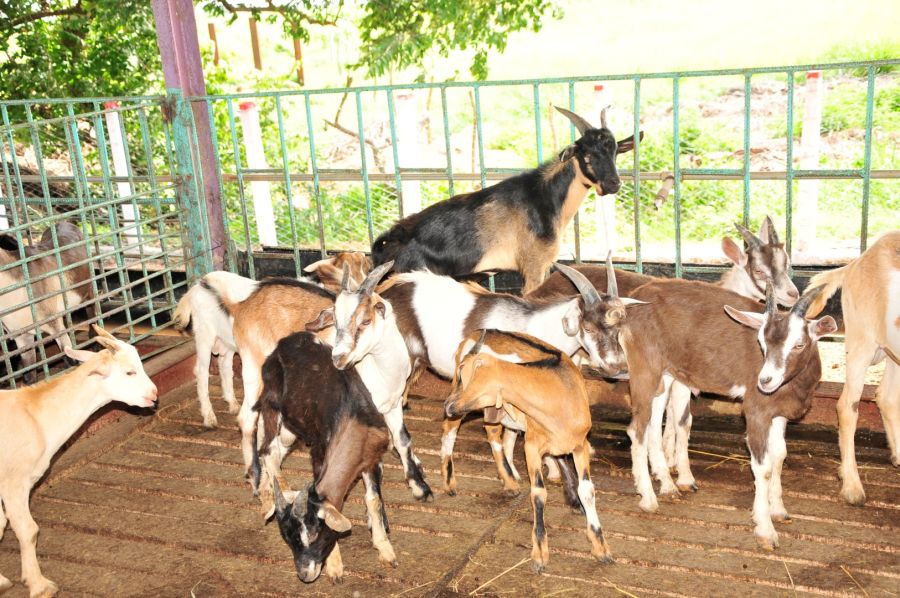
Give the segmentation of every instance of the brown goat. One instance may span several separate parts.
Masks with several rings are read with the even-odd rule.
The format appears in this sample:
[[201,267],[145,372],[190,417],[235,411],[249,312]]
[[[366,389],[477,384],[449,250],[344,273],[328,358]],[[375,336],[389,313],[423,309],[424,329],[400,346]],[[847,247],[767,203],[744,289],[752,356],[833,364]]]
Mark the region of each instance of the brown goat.
[[866,498],[856,465],[854,439],[858,416],[858,407],[867,367],[887,357],[885,371],[877,399],[891,451],[891,462],[900,467],[900,354],[900,231],[893,231],[884,235],[864,253],[844,267],[816,275],[810,282],[810,286],[824,286],[823,290],[807,314],[814,317],[821,311],[827,300],[838,288],[843,288],[841,302],[845,327],[846,378],[843,390],[837,405],[841,458],[840,474],[842,481],[841,495],[849,504],[862,505]]
[[328,289],[336,293],[340,292],[344,269],[347,268],[349,272],[349,288],[352,290],[357,289],[372,269],[372,263],[366,254],[362,252],[341,252],[306,266],[303,271],[314,276]]
[[564,456],[572,453],[578,484],[578,495],[587,519],[587,534],[592,546],[591,554],[602,563],[611,563],[613,559],[604,537],[596,509],[594,485],[590,478],[590,447],[587,437],[592,425],[587,393],[580,371],[566,354],[534,337],[522,334],[491,331],[491,335],[507,335],[505,346],[516,354],[527,354],[538,358],[522,363],[513,363],[482,351],[486,330],[480,340],[459,363],[454,376],[451,394],[444,406],[447,418],[457,418],[468,412],[491,407],[511,412],[517,418],[524,416],[526,465],[531,482],[531,498],[534,514],[532,537],[532,559],[535,570],[539,572],[548,564],[549,551],[543,514],[547,496],[541,466],[544,455]]

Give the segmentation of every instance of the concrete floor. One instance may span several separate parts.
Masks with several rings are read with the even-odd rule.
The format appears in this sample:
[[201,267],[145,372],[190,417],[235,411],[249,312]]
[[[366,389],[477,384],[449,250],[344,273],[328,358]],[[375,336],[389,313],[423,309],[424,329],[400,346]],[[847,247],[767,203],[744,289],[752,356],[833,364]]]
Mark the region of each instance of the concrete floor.
[[[457,446],[458,497],[450,497],[440,491],[439,458],[441,402],[433,399],[412,399],[406,421],[437,497],[435,503],[414,502],[403,480],[398,458],[385,456],[385,497],[399,569],[382,568],[366,530],[362,483],[352,490],[345,512],[354,524],[352,535],[341,543],[346,574],[344,584],[334,587],[324,577],[308,587],[297,580],[289,554],[274,523],[266,527],[243,479],[236,424],[221,400],[214,399],[221,427],[211,431],[202,428],[192,382],[164,396],[155,414],[131,415],[78,442],[55,464],[48,479],[35,490],[31,509],[40,529],[38,552],[46,576],[60,584],[62,596],[277,596],[289,595],[370,596],[436,596],[454,593],[505,596],[747,596],[752,595],[897,596],[900,592],[900,475],[890,464],[886,447],[860,448],[859,459],[870,502],[864,508],[847,507],[838,496],[836,444],[790,426],[784,476],[785,502],[795,521],[778,527],[782,546],[771,554],[756,549],[750,518],[753,484],[740,427],[698,420],[692,438],[693,466],[701,491],[677,501],[661,502],[658,514],[641,513],[633,490],[624,415],[596,411],[592,441],[597,450],[592,468],[602,522],[617,563],[603,567],[591,559],[582,517],[564,506],[560,488],[551,486],[546,516],[552,558],[544,575],[533,574],[529,560],[532,510],[526,492],[512,499],[503,495],[478,420],[464,424]],[[12,580],[18,576],[19,552],[15,536],[9,529],[0,543],[0,571]],[[286,474],[297,487],[311,478],[306,450],[298,449],[286,460]],[[11,598],[28,595],[21,583],[5,594]],[[520,446],[517,466],[524,471]]]

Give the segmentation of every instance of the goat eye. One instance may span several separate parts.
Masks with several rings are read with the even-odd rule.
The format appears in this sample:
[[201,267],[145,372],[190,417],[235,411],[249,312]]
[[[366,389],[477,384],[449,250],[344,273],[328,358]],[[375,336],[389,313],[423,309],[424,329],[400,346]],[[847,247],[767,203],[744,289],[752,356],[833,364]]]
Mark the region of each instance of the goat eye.
[[805,342],[801,341],[801,342],[796,343],[794,347],[794,350],[800,350],[804,349],[806,345]]
[[359,324],[359,326],[360,328],[365,327],[371,324],[372,320],[371,319],[367,319],[363,321]]
[[136,375],[136,371],[130,371],[126,373],[129,376],[134,376]]

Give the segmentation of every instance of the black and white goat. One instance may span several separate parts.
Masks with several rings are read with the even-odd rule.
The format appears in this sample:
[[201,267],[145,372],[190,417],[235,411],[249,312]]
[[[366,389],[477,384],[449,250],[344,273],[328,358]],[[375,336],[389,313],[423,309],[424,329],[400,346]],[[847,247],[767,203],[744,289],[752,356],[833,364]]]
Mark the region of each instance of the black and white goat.
[[[760,547],[774,549],[779,541],[771,520],[784,521],[789,518],[782,501],[781,470],[786,451],[784,436],[787,420],[801,418],[808,410],[822,370],[816,340],[837,328],[831,316],[808,322],[803,317],[815,293],[802,296],[787,314],[777,311],[773,289],[769,284],[764,314],[757,302],[706,283],[680,280],[660,280],[642,286],[631,295],[647,304],[636,306],[621,333],[622,345],[628,357],[633,418],[627,430],[632,442],[632,467],[642,510],[655,511],[658,507],[647,465],[649,459],[654,475],[661,481],[661,493],[677,493],[661,445],[662,416],[674,380],[690,388],[742,399],[756,490],[753,508],[754,532]],[[689,464],[678,461],[679,477]]]
[[595,128],[581,117],[567,110],[556,108],[575,125],[581,137],[562,151],[556,159],[481,190],[442,201],[401,220],[374,241],[372,251],[373,264],[378,265],[394,259],[396,272],[408,272],[423,269],[442,275],[457,276],[488,270],[517,270],[525,278],[524,292],[529,292],[542,282],[549,267],[558,255],[563,231],[575,215],[590,189],[595,188],[600,195],[615,194],[621,185],[615,163],[616,156],[634,149],[633,136],[617,142],[607,126],[605,109],[601,115],[601,128]]
[[[338,537],[351,529],[351,523],[341,512],[347,494],[361,476],[366,487],[365,502],[374,545],[383,564],[397,567],[397,559],[388,537],[389,527],[381,493],[382,466],[381,459],[389,444],[389,434],[383,417],[375,407],[368,389],[355,369],[338,370],[332,363],[331,349],[311,333],[300,332],[282,339],[262,367],[263,391],[254,409],[260,413],[264,433],[259,454],[254,460],[252,471],[255,488],[274,505],[267,519],[274,513],[284,540],[292,550],[297,574],[302,581],[309,583],[317,579],[324,563],[327,576],[334,582],[339,582],[343,574],[342,559],[337,545]],[[271,471],[280,464],[278,439],[284,427],[309,446],[314,478],[305,491],[296,493],[292,499],[286,498]],[[260,467],[258,456],[264,457],[265,467]]]

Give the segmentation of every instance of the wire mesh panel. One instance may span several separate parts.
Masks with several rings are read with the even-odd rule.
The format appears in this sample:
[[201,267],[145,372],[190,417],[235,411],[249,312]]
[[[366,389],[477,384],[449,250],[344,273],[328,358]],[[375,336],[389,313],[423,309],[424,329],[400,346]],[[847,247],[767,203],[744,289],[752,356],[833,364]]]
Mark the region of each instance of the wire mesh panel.
[[0,364],[0,385],[11,386],[49,375],[63,361],[62,347],[85,344],[90,323],[126,334],[133,343],[168,325],[168,313],[175,305],[179,288],[185,285],[184,233],[191,215],[180,200],[172,126],[166,121],[162,98],[128,98],[117,101],[81,100],[0,103],[0,311],[2,360]]

